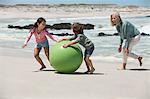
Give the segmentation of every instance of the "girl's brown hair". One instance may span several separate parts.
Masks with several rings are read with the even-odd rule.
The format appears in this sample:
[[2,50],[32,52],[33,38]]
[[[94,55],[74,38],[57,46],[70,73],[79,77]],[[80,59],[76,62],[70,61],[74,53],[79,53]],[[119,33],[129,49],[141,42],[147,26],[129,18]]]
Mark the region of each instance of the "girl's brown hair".
[[39,17],[41,18],[38,18],[36,22],[34,24],[33,28],[37,28],[39,26],[37,25],[44,21],[45,23],[46,21],[43,17]]
[[77,23],[73,23],[72,26],[73,31],[75,29],[78,34],[83,34],[83,32],[84,26],[82,24],[75,22]]

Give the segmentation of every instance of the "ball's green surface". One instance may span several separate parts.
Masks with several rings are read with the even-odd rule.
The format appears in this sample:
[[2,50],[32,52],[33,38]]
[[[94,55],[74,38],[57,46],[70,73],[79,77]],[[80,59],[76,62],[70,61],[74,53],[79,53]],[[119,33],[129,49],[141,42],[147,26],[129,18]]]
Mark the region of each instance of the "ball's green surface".
[[68,43],[69,42],[71,41],[63,41],[58,43],[57,43],[51,48],[50,59],[51,64],[53,68],[57,71],[61,73],[72,73],[76,71],[80,66],[82,64],[83,58],[82,50],[81,49],[78,45],[79,44],[75,44],[70,46],[66,48],[63,48],[63,45]]

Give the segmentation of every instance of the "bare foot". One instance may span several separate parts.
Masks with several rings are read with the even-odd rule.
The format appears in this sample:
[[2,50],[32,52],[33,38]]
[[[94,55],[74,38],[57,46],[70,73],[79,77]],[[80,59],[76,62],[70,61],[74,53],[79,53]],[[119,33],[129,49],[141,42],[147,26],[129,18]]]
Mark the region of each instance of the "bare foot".
[[93,73],[95,70],[95,68],[92,68],[89,72],[89,74],[93,74]]
[[116,69],[119,70],[126,70],[126,63],[123,63],[123,66],[122,66]]
[[118,67],[117,70],[126,70],[126,68],[120,67]]
[[142,61],[143,57],[138,57],[138,60],[140,64],[141,67],[142,65]]
[[85,74],[89,74],[90,70],[86,70],[88,71],[84,72]]
[[45,67],[46,69],[46,66],[42,66],[39,70],[42,71]]

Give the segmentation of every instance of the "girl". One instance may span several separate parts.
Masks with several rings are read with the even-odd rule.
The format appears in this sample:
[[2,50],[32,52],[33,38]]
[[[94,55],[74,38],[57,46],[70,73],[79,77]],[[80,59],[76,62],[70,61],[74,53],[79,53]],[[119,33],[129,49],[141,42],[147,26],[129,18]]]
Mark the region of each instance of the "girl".
[[91,40],[88,39],[83,33],[83,26],[79,23],[74,23],[72,26],[73,32],[75,35],[73,37],[69,38],[65,38],[59,41],[66,40],[73,40],[73,41],[69,43],[64,45],[63,47],[65,48],[74,44],[78,43],[82,45],[85,49],[84,55],[84,59],[87,67],[87,71],[84,73],[92,74],[95,70],[93,66],[91,59],[90,61],[90,56],[91,56],[94,50],[94,45]]
[[45,54],[48,60],[49,60],[49,45],[46,35],[48,36],[53,40],[57,42],[57,39],[54,37],[45,29],[46,21],[44,18],[40,17],[41,18],[38,18],[36,23],[34,25],[33,30],[32,28],[24,43],[22,46],[23,49],[26,45],[27,47],[27,44],[29,41],[32,35],[34,34],[36,41],[37,45],[35,49],[34,50],[34,56],[38,62],[39,64],[40,62],[41,68],[38,70],[43,70],[45,67],[46,69],[46,67],[43,62],[39,56],[39,54],[43,46]]
[[141,36],[140,33],[136,27],[135,29],[135,26],[129,22],[127,21],[122,21],[121,17],[120,17],[119,13],[113,13],[110,18],[111,20],[112,27],[113,26],[115,26],[119,34],[120,38],[120,44],[118,50],[119,54],[122,50],[122,46],[124,39],[126,40],[125,44],[123,48],[123,63],[121,67],[121,70],[125,70],[126,68],[127,60],[128,56],[138,60],[141,67],[142,65],[142,57],[131,52],[134,45],[136,45],[139,41]]

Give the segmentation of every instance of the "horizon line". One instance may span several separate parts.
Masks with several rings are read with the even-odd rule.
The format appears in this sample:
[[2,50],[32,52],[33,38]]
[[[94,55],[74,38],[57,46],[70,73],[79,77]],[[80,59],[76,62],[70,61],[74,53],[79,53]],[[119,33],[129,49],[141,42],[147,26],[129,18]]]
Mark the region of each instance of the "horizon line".
[[0,6],[4,6],[2,5],[7,6],[9,6],[22,5],[22,6],[25,5],[23,6],[28,5],[110,5],[123,6],[131,6],[144,7],[150,7],[150,6],[146,5],[142,5],[132,4],[126,4],[124,5],[112,3],[65,3],[55,4],[41,3],[17,3],[15,4],[0,4]]

